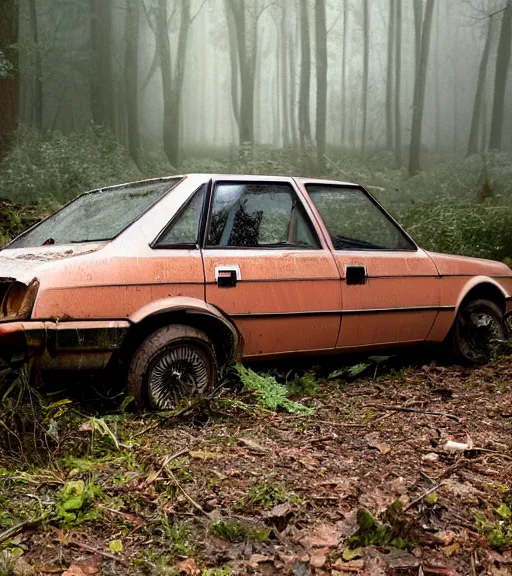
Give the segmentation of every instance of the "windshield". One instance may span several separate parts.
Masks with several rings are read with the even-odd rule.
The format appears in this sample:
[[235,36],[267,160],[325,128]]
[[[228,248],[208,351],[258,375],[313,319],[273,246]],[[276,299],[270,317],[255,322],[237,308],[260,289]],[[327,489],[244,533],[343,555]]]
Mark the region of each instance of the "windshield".
[[43,221],[33,229],[14,240],[7,248],[25,248],[46,245],[60,245],[64,244],[112,240],[145,212],[150,207],[163,197],[167,192],[176,186],[180,179],[176,178],[164,181],[159,181],[97,191],[82,195],[49,218]]

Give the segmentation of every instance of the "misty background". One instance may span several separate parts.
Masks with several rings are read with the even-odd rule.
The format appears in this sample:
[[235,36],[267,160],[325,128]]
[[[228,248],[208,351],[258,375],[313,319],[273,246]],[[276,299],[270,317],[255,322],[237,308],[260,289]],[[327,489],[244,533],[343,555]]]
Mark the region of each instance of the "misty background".
[[[0,195],[17,202],[54,206],[91,187],[188,171],[259,173],[316,176],[355,181],[365,185],[402,221],[414,237],[427,248],[502,259],[512,258],[512,76],[510,69],[512,38],[512,0],[0,0]],[[18,230],[3,224],[4,237]]]

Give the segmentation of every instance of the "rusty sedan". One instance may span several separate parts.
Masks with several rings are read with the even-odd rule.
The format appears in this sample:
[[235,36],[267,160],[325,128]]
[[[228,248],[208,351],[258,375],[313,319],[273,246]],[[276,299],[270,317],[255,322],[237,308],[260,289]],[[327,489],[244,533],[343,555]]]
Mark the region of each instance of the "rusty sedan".
[[0,253],[0,358],[14,367],[33,359],[45,371],[114,368],[118,373],[125,367],[127,387],[140,409],[171,409],[187,396],[207,393],[215,386],[219,367],[234,361],[383,349],[422,343],[445,343],[462,362],[482,362],[488,358],[494,342],[506,339],[506,316],[512,312],[512,270],[503,263],[427,252],[420,247],[361,185],[304,178],[191,174],[121,185],[85,193],[13,240]]

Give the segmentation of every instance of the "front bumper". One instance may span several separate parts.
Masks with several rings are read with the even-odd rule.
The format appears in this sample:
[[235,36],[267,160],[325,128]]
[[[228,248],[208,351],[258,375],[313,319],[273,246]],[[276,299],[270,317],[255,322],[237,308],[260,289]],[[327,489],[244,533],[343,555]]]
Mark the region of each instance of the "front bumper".
[[120,347],[131,325],[128,321],[96,321],[52,322],[36,321],[16,322],[0,324],[0,357],[13,366],[20,365],[32,357],[41,355],[43,368],[54,369],[95,369],[104,367],[114,351]]

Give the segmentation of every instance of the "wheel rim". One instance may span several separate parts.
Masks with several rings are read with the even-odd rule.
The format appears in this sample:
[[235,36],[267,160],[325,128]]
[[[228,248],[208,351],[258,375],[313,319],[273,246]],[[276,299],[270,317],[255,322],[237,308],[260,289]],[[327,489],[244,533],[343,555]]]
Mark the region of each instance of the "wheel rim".
[[505,336],[503,328],[499,321],[491,314],[482,310],[466,311],[459,317],[459,326],[460,344],[463,354],[472,361],[478,362],[488,360],[491,355],[493,345],[504,340]]
[[207,389],[209,378],[208,361],[204,353],[195,346],[184,343],[165,350],[154,359],[148,371],[147,390],[151,407],[162,410],[173,410],[186,398],[199,395]]

